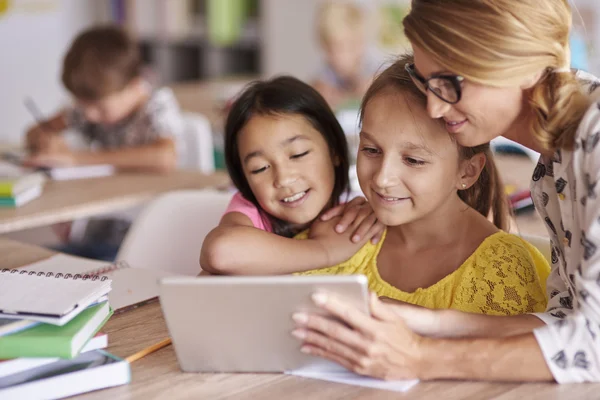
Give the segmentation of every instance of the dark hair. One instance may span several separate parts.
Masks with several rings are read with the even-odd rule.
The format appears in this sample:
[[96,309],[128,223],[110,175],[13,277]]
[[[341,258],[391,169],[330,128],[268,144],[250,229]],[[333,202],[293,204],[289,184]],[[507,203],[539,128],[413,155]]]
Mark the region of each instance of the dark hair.
[[135,78],[141,76],[142,66],[141,57],[137,44],[124,30],[116,26],[102,26],[92,28],[83,32],[74,40],[63,61],[62,80],[63,84],[75,97],[90,101],[95,101],[121,90]]
[[[488,143],[473,147],[465,147],[457,144],[460,158],[466,160],[482,152],[486,157],[485,165],[476,183],[467,189],[458,191],[458,195],[464,202],[487,218],[492,212],[494,225],[503,230],[508,229],[510,213],[503,183],[499,175]],[[412,102],[426,109],[427,97],[415,86],[404,66],[414,62],[412,54],[403,54],[395,62],[378,75],[367,91],[362,101],[360,113],[361,123],[367,105],[372,99],[385,90],[396,90],[411,97]],[[440,120],[440,127],[444,122]]]
[[291,236],[296,233],[292,231],[290,224],[265,213],[260,206],[249,185],[243,170],[238,147],[238,135],[251,118],[258,115],[299,115],[305,118],[323,137],[327,143],[332,158],[335,158],[335,181],[328,207],[337,205],[342,194],[349,191],[349,178],[348,174],[349,166],[348,147],[345,135],[334,114],[325,100],[317,91],[307,84],[295,78],[288,76],[281,76],[271,80],[261,81],[256,81],[247,86],[238,98],[234,102],[228,115],[225,127],[225,143],[224,156],[228,172],[235,186],[244,198],[251,202],[260,210],[262,215],[270,221],[276,234],[283,236]]

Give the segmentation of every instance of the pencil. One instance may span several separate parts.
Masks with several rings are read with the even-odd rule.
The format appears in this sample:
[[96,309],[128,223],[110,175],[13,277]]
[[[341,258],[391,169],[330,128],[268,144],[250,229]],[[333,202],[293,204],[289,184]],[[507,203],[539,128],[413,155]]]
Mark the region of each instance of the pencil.
[[24,101],[25,106],[30,113],[38,124],[43,128],[45,128],[45,118],[31,97],[26,97]]
[[[26,97],[24,101],[25,106],[30,113],[33,117],[42,131],[45,132],[49,131],[45,118],[31,97]],[[37,147],[31,146],[28,150],[32,153],[34,153],[38,150]]]
[[158,350],[171,344],[171,338],[167,338],[163,340],[142,350],[135,353],[125,358],[127,362],[131,363],[144,357],[147,355],[152,353]]

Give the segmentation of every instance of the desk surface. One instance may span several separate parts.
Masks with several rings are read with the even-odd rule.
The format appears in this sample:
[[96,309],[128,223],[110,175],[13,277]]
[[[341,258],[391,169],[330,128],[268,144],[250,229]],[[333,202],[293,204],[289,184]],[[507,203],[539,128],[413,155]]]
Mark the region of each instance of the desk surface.
[[183,189],[201,189],[206,187],[224,185],[228,180],[227,175],[222,172],[207,176],[198,172],[179,170],[171,173],[161,174],[118,174],[110,177],[65,181],[48,181],[45,186],[41,197],[19,208],[12,209],[0,208],[0,234],[20,230],[48,225],[127,209],[141,204],[164,192]]
[[[167,398],[172,399],[183,398],[221,399],[228,398],[273,399],[366,399],[415,398],[428,400],[477,399],[512,399],[517,398],[534,400],[588,398],[597,398],[600,391],[600,384],[582,384],[570,385],[468,382],[441,381],[421,383],[405,394],[383,391],[277,374],[202,374],[182,373],[179,369],[173,348],[169,346],[132,363],[132,380],[131,384],[82,395],[77,398],[96,399]],[[168,334],[159,303],[153,303],[112,317],[102,330],[108,334],[109,342],[108,351],[121,357],[125,357],[165,338]],[[46,249],[0,238],[0,268],[13,268],[37,261],[49,256],[53,253]]]

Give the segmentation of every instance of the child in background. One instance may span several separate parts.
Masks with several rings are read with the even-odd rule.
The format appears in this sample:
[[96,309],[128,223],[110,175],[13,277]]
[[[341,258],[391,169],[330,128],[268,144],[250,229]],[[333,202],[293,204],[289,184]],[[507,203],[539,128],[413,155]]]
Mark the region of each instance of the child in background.
[[[426,113],[426,98],[412,82],[407,68],[412,68],[412,57],[404,56],[378,76],[365,95],[361,109],[361,130],[357,169],[361,188],[379,221],[388,227],[378,244],[368,243],[350,260],[334,267],[311,271],[305,274],[365,274],[369,279],[370,289],[382,297],[435,309],[451,308],[469,312],[496,315],[512,315],[544,311],[546,306],[545,283],[550,266],[537,249],[519,237],[502,231],[507,225],[507,206],[502,182],[497,174],[488,144],[471,148],[461,147],[447,131],[443,119],[433,120]],[[452,85],[453,75],[441,75],[432,85]],[[493,211],[494,225],[486,218]]]
[[[272,80],[253,83],[235,101],[227,118],[225,130],[225,158],[229,175],[239,192],[235,195],[220,223],[204,240],[200,260],[202,269],[211,273],[224,274],[284,274],[337,264],[348,259],[383,227],[375,221],[370,209],[360,213],[343,235],[334,231],[335,219],[325,222],[315,221],[322,211],[338,204],[343,195],[348,193],[348,174],[349,162],[346,138],[334,115],[321,95],[308,85],[292,77],[280,77]],[[293,240],[293,236],[311,226],[311,233],[305,241]],[[363,238],[356,243],[350,239],[357,234]]]
[[354,100],[359,101],[365,93],[377,70],[378,66],[375,61],[369,58],[367,53],[366,14],[362,7],[347,1],[333,1],[324,3],[320,8],[317,17],[317,29],[319,42],[323,52],[326,64],[314,80],[313,85],[325,98],[331,107],[335,110],[345,102]]
[[[178,140],[182,135],[183,123],[178,105],[171,90],[166,88],[153,88],[142,76],[142,62],[137,44],[119,27],[108,26],[93,28],[82,33],[73,42],[64,59],[61,81],[73,97],[74,105],[57,113],[46,121],[30,129],[26,136],[26,145],[30,152],[27,164],[35,166],[60,166],[98,164],[111,164],[122,170],[158,172],[169,171],[176,167]],[[56,227],[56,231],[67,246],[59,250],[79,255],[109,260],[113,258],[130,223],[118,219],[108,220],[90,220],[79,243],[69,243],[71,224],[62,224]],[[73,150],[65,143],[62,133],[68,129],[75,130],[90,146],[84,150]]]

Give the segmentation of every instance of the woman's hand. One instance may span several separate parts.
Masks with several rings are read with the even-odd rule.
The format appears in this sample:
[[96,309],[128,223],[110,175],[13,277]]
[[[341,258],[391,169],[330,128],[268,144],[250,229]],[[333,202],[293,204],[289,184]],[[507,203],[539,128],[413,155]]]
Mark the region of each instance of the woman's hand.
[[384,379],[408,379],[421,378],[426,365],[421,361],[421,345],[425,339],[412,331],[394,310],[395,305],[382,303],[373,293],[370,299],[370,316],[335,296],[318,292],[313,297],[314,302],[342,322],[314,314],[297,313],[292,316],[298,327],[291,333],[297,338],[303,341],[302,352],[325,358],[338,363],[346,368],[359,374]]
[[[320,217],[321,221],[328,221],[335,217],[342,216],[335,227],[335,231],[339,233],[344,233],[349,227],[353,228],[351,240],[356,243],[361,241],[365,236],[373,235],[371,240],[374,245],[380,240],[385,228],[383,224],[378,221],[371,207],[364,197],[357,197],[345,204],[339,205],[325,212]],[[358,220],[359,224],[354,223]]]

